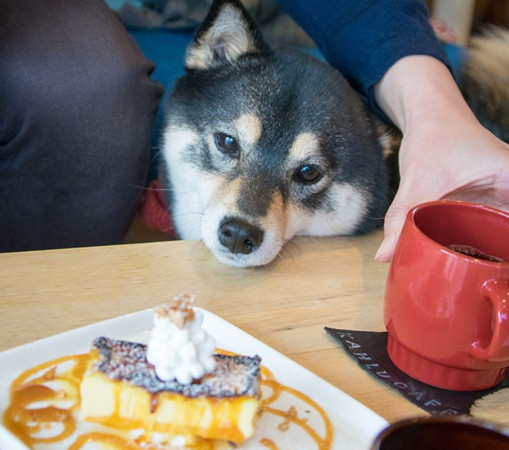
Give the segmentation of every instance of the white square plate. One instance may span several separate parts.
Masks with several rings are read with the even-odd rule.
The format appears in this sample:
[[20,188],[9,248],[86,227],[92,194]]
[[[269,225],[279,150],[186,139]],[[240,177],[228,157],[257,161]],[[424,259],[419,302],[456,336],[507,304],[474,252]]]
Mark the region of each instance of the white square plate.
[[[197,308],[204,314],[204,328],[213,335],[219,348],[242,354],[253,355],[258,354],[262,359],[262,365],[269,369],[279,383],[304,393],[325,411],[333,425],[334,437],[331,448],[346,450],[365,450],[369,448],[375,437],[388,423],[375,413],[348,395],[275,350],[219,317],[203,309]],[[103,336],[146,343],[149,337],[153,319],[154,310],[150,309],[101,322],[60,334],[8,350],[0,354],[0,417],[2,417],[9,401],[9,389],[12,382],[20,373],[38,364],[63,356],[88,352],[94,337]],[[313,440],[297,425],[293,424],[284,432],[277,428],[285,419],[265,412],[259,421],[255,435],[243,445],[242,449],[268,449],[259,442],[262,437],[269,437],[279,449],[310,450],[317,447]],[[284,394],[273,406],[282,411],[287,411],[291,406],[295,406],[300,417],[306,417],[307,423],[323,438],[325,434],[325,425],[319,413],[290,394]],[[0,425],[0,448],[12,450],[27,449],[10,432]],[[78,426],[77,430],[70,440],[62,441],[61,446],[55,444],[35,447],[39,449],[50,448],[54,450],[67,447],[83,430]],[[90,424],[79,424],[85,426],[95,426]]]

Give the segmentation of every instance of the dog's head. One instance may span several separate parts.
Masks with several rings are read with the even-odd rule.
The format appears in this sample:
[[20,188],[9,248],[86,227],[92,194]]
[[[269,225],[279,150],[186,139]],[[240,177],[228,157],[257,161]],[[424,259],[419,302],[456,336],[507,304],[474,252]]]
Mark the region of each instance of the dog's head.
[[216,0],[187,51],[185,75],[177,81],[169,100],[167,121],[163,139],[163,155],[170,183],[172,218],[181,238],[202,238],[211,251],[224,263],[235,266],[253,266],[266,264],[277,256],[285,241],[297,234],[320,235],[349,234],[368,231],[380,226],[388,202],[387,177],[377,127],[359,97],[335,69],[302,52],[287,49],[275,51],[266,44],[257,26],[239,2],[234,0]]

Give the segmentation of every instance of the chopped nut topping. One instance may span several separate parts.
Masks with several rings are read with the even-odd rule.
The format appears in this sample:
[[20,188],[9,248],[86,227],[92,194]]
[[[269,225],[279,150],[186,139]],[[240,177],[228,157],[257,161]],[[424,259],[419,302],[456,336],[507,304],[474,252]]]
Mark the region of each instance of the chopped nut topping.
[[186,324],[194,320],[194,312],[193,310],[194,296],[187,294],[183,294],[174,297],[172,303],[160,305],[155,311],[158,317],[164,318],[165,317],[169,319],[172,323],[180,329],[183,329]]
[[54,380],[56,375],[56,371],[57,369],[56,367],[52,367],[52,368],[45,372],[43,376],[45,380],[50,381]]
[[277,429],[282,432],[286,432],[289,428],[290,424],[290,421],[288,420],[286,420],[284,421],[278,425]]
[[57,391],[57,398],[60,399],[64,399],[66,398],[68,394],[67,393],[64,389],[61,389]]
[[285,416],[289,418],[296,418],[297,416],[297,411],[295,407],[293,406],[291,406],[286,413]]
[[290,421],[298,416],[296,408],[294,406],[290,406],[290,408],[286,411],[284,415],[287,418],[283,422],[278,425],[277,429],[282,432],[284,432],[288,430],[290,425]]

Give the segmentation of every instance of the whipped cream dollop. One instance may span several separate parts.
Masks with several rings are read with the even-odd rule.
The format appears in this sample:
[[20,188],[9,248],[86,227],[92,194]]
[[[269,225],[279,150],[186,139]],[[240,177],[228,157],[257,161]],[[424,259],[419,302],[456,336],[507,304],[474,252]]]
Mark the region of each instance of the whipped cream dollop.
[[154,323],[147,349],[147,360],[154,366],[157,377],[164,381],[174,379],[183,384],[189,384],[195,379],[199,379],[215,369],[215,360],[213,356],[215,348],[215,341],[206,331],[202,329],[203,317],[202,313],[193,309],[194,297],[189,295],[174,296],[173,303],[162,305],[155,310]]

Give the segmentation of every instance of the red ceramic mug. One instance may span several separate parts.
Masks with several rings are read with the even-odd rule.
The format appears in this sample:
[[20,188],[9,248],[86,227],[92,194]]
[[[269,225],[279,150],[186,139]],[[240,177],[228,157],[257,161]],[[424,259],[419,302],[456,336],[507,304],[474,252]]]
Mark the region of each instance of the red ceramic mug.
[[450,390],[480,390],[495,386],[502,380],[509,365],[509,214],[477,204],[446,200],[422,204],[413,208],[408,214],[391,263],[385,292],[384,319],[389,336],[387,350],[391,359],[398,368],[414,378],[431,385]]

